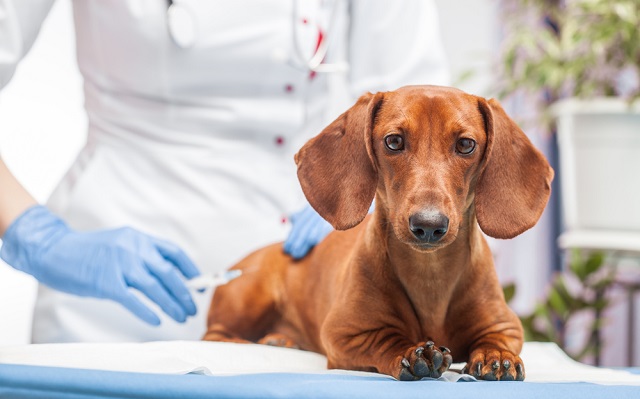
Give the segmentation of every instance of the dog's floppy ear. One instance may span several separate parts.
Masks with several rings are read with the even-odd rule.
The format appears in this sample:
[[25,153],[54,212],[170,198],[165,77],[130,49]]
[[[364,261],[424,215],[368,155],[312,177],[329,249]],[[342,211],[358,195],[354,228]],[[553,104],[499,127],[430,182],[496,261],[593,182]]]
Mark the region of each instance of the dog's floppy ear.
[[537,150],[516,123],[507,115],[498,101],[478,98],[479,109],[484,118],[487,135],[487,144],[484,157],[484,169],[481,173],[476,187],[475,206],[478,223],[485,233],[495,238],[512,238],[524,232],[536,224],[546,205],[550,195],[550,187],[554,172],[543,155]]
[[307,142],[294,157],[298,168],[298,175],[304,194],[313,208],[336,229],[345,230],[353,227],[361,222],[366,215],[375,195],[377,180],[376,166],[373,161],[373,152],[371,146],[371,134],[376,113],[382,103],[383,93],[373,94],[367,93],[359,98],[355,105],[340,116],[319,134]]

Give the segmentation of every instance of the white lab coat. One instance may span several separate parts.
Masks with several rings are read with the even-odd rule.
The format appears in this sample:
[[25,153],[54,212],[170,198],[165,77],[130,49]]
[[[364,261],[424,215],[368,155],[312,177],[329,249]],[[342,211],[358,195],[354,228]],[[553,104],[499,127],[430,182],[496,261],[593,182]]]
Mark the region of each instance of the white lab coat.
[[[89,124],[87,143],[47,204],[74,229],[89,230],[128,226],[178,243],[205,273],[226,269],[253,249],[285,238],[289,228],[285,217],[305,204],[295,175],[294,153],[364,91],[386,90],[412,83],[448,84],[448,75],[439,38],[436,9],[430,0],[338,2],[338,17],[332,24],[328,20],[334,1],[299,1],[297,16],[292,16],[292,1],[243,0],[239,1],[175,0],[193,10],[198,34],[192,48],[178,48],[167,31],[167,0],[73,0],[79,68],[84,79],[85,103]],[[200,338],[204,332],[211,293],[194,295],[199,313],[182,325],[173,321],[147,300],[163,319],[161,327],[148,326],[115,302],[70,296],[40,285],[33,324],[33,342],[139,341]],[[53,0],[0,0],[0,85],[8,82],[17,63],[30,48]],[[301,51],[310,57],[316,45],[319,25],[330,41],[326,62],[348,61],[350,68],[347,73],[317,74],[292,66],[295,55],[292,30],[295,26]]]

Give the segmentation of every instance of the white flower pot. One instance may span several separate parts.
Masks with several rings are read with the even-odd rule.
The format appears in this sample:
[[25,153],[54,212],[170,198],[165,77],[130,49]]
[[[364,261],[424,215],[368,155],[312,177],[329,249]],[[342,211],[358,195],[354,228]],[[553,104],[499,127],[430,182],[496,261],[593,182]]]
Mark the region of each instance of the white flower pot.
[[557,120],[562,204],[565,231],[596,231],[601,230],[627,232],[640,232],[640,107],[637,103],[632,109],[625,100],[613,98],[600,98],[592,100],[566,99],[555,103],[552,108],[552,113]]

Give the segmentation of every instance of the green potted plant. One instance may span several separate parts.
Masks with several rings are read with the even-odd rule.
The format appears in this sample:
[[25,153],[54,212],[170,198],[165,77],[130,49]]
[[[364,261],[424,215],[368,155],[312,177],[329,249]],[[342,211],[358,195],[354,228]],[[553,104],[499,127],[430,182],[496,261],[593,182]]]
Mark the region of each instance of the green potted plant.
[[[602,231],[616,231],[623,235],[616,242],[640,243],[640,155],[640,101],[635,102],[640,96],[640,0],[521,0],[506,2],[504,50],[501,57],[500,96],[504,97],[523,92],[535,93],[543,106],[542,114],[551,120],[557,133],[562,204],[565,234],[565,246],[578,246],[586,241],[593,241],[593,247],[608,248],[600,242],[603,236]],[[630,249],[640,250],[639,244]]]
[[[573,250],[571,254],[568,269],[564,272],[555,274],[547,289],[546,296],[537,302],[532,312],[520,317],[527,341],[552,342],[557,344],[574,359],[578,361],[592,360],[595,364],[599,364],[604,343],[601,334],[601,329],[606,322],[604,313],[612,304],[609,298],[609,292],[615,284],[615,270],[610,263],[605,262],[605,255],[601,252],[593,252],[587,256],[579,250]],[[568,339],[572,323],[582,322],[582,338],[577,341]],[[516,295],[516,285],[512,283],[502,286],[507,303]]]

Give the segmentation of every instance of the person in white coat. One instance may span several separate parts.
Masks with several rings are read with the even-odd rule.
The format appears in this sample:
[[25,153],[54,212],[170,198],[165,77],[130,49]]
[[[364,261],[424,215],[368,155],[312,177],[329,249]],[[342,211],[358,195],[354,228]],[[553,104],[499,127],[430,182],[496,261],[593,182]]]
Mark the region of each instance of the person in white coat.
[[[35,276],[40,282],[33,323],[33,343],[199,339],[204,332],[210,293],[190,293],[183,280],[226,270],[253,249],[286,238],[285,250],[299,258],[327,233],[329,227],[306,203],[297,182],[293,154],[364,91],[390,90],[406,84],[448,84],[449,77],[439,37],[436,8],[431,1],[337,0],[300,1],[264,0],[219,1],[205,0],[73,0],[78,62],[84,82],[85,105],[89,123],[87,142],[45,206],[37,205],[0,159],[0,233],[3,237],[2,258],[12,266]],[[54,0],[0,0],[0,87],[4,86],[33,42]]]

